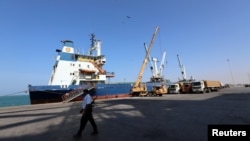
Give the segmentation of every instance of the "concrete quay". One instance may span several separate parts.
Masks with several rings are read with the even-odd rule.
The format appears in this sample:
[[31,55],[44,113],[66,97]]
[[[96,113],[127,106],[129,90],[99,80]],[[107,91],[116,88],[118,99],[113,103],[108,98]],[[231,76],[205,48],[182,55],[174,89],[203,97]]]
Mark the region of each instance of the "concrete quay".
[[89,122],[82,134],[82,139],[74,139],[73,136],[78,130],[81,116],[79,113],[81,102],[61,103],[45,104],[24,106],[0,108],[0,141],[72,141],[76,140],[91,141],[166,141],[182,141],[186,140],[193,141],[207,141],[207,124],[250,124],[250,88],[240,87],[224,88],[218,92],[202,94],[171,94],[160,97],[136,97],[111,99],[107,100],[96,100],[93,114],[100,132],[97,136],[91,136],[92,128]]

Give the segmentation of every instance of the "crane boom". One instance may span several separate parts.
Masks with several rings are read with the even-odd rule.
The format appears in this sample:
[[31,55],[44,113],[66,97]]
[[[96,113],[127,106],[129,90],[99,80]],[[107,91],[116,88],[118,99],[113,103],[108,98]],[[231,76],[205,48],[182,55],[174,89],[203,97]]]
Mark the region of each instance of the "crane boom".
[[166,51],[164,51],[163,54],[160,66],[159,70],[161,71],[159,72],[160,74],[158,75],[162,76],[162,72],[164,68],[164,64],[166,55]]
[[134,92],[140,90],[140,84],[144,70],[146,66],[150,52],[153,46],[154,40],[159,29],[159,28],[157,25],[156,28],[151,40],[150,45],[147,52],[142,65],[138,75],[138,77],[136,81],[134,86],[133,87],[132,91]]
[[179,67],[180,67],[183,80],[186,80],[186,75],[185,68],[181,62],[179,55],[177,54],[178,61],[179,63]]

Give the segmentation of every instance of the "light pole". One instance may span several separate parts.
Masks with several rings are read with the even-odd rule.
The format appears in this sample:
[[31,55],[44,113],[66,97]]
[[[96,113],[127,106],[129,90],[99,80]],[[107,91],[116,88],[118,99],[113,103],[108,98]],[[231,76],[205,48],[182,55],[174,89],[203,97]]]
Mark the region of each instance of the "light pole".
[[234,79],[231,67],[230,61],[231,60],[227,59],[228,64],[230,73],[231,75],[232,81],[234,85]]

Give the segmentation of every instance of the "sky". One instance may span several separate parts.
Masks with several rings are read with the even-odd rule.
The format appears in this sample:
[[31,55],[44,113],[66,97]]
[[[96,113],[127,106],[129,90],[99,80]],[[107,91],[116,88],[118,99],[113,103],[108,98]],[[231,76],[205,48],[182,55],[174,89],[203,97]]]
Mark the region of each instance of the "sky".
[[[165,78],[175,82],[182,77],[177,58],[178,53],[186,70],[187,78],[193,77],[197,80],[219,80],[224,83],[250,83],[250,54],[250,0],[104,0],[23,0],[0,0],[0,36],[1,50],[0,61],[1,68],[0,79],[1,83],[0,88],[0,95],[4,95],[26,90],[28,85],[47,85],[50,77],[57,53],[55,49],[61,49],[62,45],[61,40],[67,39],[73,41],[75,48],[79,49],[83,52],[87,53],[90,43],[90,34],[94,33],[97,39],[102,40],[102,54],[106,56],[107,61],[104,67],[108,72],[115,72],[115,77],[110,79],[110,82],[135,82],[145,56],[144,42],[149,45],[156,26],[159,26],[159,31],[156,36],[150,55],[161,60],[163,51],[167,52],[163,74]],[[149,81],[151,74],[149,63],[144,71],[142,81]]]

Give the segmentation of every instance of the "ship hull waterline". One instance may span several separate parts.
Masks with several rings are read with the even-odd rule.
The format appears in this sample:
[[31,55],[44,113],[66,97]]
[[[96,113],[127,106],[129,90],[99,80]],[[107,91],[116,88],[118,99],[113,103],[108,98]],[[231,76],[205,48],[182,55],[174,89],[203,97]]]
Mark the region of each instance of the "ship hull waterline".
[[[76,89],[80,86],[71,86],[68,88],[61,88],[58,86],[29,86],[29,90],[30,102],[32,104],[40,104],[51,103],[62,102],[62,96],[67,93]],[[113,98],[130,97],[131,84],[100,84],[102,85],[97,85],[97,86],[89,91],[91,96],[95,99],[106,99]],[[84,98],[83,97],[82,95],[77,97],[70,101],[80,101]]]

